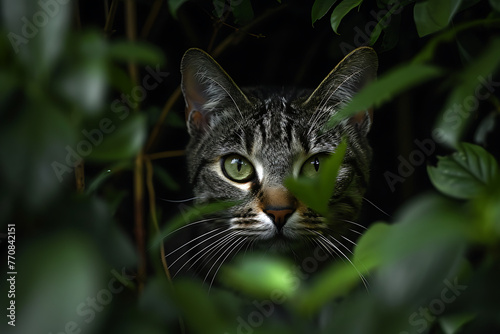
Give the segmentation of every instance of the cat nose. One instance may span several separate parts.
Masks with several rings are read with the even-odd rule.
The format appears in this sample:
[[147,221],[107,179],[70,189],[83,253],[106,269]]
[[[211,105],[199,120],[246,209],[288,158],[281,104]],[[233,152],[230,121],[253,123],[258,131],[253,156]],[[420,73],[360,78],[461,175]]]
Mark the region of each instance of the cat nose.
[[278,229],[279,230],[281,230],[286,223],[290,216],[295,212],[295,208],[289,207],[270,207],[263,210],[271,219],[275,225]]
[[287,221],[290,217],[295,211],[297,205],[297,201],[293,195],[284,187],[271,187],[264,189],[263,207],[262,210],[273,222],[279,231],[281,230]]

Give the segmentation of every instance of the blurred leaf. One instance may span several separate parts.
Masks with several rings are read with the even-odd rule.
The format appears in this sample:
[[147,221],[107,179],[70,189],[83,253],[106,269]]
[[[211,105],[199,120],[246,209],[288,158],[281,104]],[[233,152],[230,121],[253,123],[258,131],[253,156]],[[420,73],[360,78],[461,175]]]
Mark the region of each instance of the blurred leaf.
[[180,309],[186,321],[187,325],[193,333],[224,333],[231,330],[231,326],[227,323],[227,319],[232,319],[220,313],[220,308],[213,304],[216,299],[210,297],[198,282],[183,281],[179,280],[175,286],[175,295],[176,304]]
[[160,49],[149,44],[143,43],[134,43],[127,41],[118,41],[120,42],[115,42],[109,45],[108,53],[111,59],[124,62],[132,62],[137,64],[150,65],[162,65],[164,62],[164,58],[163,54]]
[[338,0],[315,0],[312,8],[311,13],[312,24],[314,25],[315,22],[320,19],[329,12],[332,7],[337,1]]
[[2,2],[3,21],[6,27],[9,32],[7,36],[15,53],[24,64],[26,71],[34,80],[39,80],[43,75],[46,79],[49,72],[59,59],[64,47],[69,29],[70,20],[72,12],[72,6],[67,2],[63,4],[57,3],[40,3],[35,1],[27,0],[18,0],[16,1],[4,0]]
[[254,12],[252,7],[251,0],[230,0],[230,3],[231,9],[235,18],[236,23],[241,24],[245,24],[250,22],[254,17]]
[[434,186],[443,193],[449,196],[460,199],[470,199],[476,197],[480,193],[484,191],[488,185],[492,183],[499,174],[498,164],[492,155],[481,147],[473,144],[464,143],[458,146],[458,151],[449,156],[443,157],[439,157],[439,161],[437,167],[433,167],[429,166],[427,169],[431,180]]
[[223,0],[213,0],[214,12],[215,16],[218,18],[222,18],[226,9],[226,2]]
[[417,2],[414,7],[414,18],[419,36],[422,37],[440,30],[446,27],[460,8],[462,0],[425,0],[427,1]]
[[119,123],[110,121],[106,128],[110,129],[108,133],[95,129],[96,133],[101,135],[95,136],[93,143],[87,138],[80,141],[76,146],[76,152],[81,156],[85,156],[86,150],[77,148],[85,146],[81,143],[86,142],[88,147],[90,147],[90,153],[88,156],[88,160],[103,162],[114,162],[121,160],[129,159],[135,156],[141,149],[144,143],[146,136],[146,116],[135,113]]
[[0,106],[3,106],[0,109],[0,115],[6,112],[9,99],[13,99],[12,98],[16,92],[20,87],[22,83],[21,79],[19,78],[19,74],[11,70],[7,69],[0,69],[0,82],[2,82],[2,86],[0,90]]
[[436,133],[438,133],[439,140],[453,147],[457,145],[468,124],[472,121],[473,117],[470,117],[478,106],[480,100],[484,100],[489,95],[494,92],[495,88],[498,84],[492,81],[492,75],[497,69],[500,62],[500,39],[494,39],[487,49],[460,73],[454,82],[458,83],[450,94],[438,120],[436,127]]
[[498,12],[500,12],[500,1],[498,0],[489,0],[489,2],[492,8]]
[[70,100],[72,104],[77,106],[90,113],[96,113],[101,111],[104,105],[107,93],[108,79],[106,65],[103,59],[90,59],[79,66],[72,69],[63,80],[59,83],[61,92]]
[[461,24],[455,25],[451,28],[438,34],[432,38],[418,54],[414,57],[412,62],[417,63],[424,63],[432,60],[437,48],[441,43],[454,41],[458,33],[475,27],[482,26],[488,26],[500,23],[500,19],[490,18],[475,20],[466,22]]
[[335,188],[337,175],[345,154],[347,144],[344,139],[337,147],[336,151],[332,156],[325,160],[324,167],[320,169],[318,177],[314,178],[302,177],[285,179],[284,185],[303,203],[315,211],[326,217],[330,216],[329,202]]
[[301,292],[292,305],[298,312],[304,315],[311,315],[319,311],[327,302],[346,295],[356,286],[361,282],[360,274],[357,269],[353,267],[350,263],[342,262],[337,262],[322,272],[315,278],[314,283],[307,289]]
[[331,15],[330,22],[333,30],[337,35],[338,33],[338,28],[340,24],[342,19],[353,9],[358,6],[364,1],[362,0],[344,0],[336,6],[333,11]]
[[189,0],[168,0],[168,4],[170,12],[174,18],[177,18],[177,13],[179,9],[184,3],[188,1]]
[[500,176],[497,176],[497,178],[488,184],[484,192],[480,193],[472,202],[474,208],[476,228],[482,237],[478,238],[481,243],[490,246],[497,245],[500,238]]
[[474,142],[484,146],[487,142],[487,138],[489,134],[493,133],[499,116],[495,111],[491,111],[487,116],[483,118],[479,125],[478,125],[474,135]]
[[288,298],[295,292],[296,288],[293,281],[290,277],[292,274],[291,269],[293,265],[280,258],[269,256],[261,256],[254,254],[249,254],[243,257],[239,257],[238,261],[229,264],[222,267],[219,280],[226,286],[244,293],[249,296],[264,299],[270,299],[273,294],[279,292],[280,298]]
[[132,80],[125,70],[114,64],[108,63],[107,68],[107,75],[109,79],[111,86],[121,92],[125,92],[126,93],[131,92],[134,87],[133,81]]
[[438,318],[438,320],[444,333],[445,334],[455,334],[459,333],[461,328],[466,324],[473,320],[477,316],[470,313],[461,313],[463,314],[448,315],[442,316]]
[[[97,293],[108,286],[104,279],[103,264],[99,255],[95,249],[95,245],[86,238],[73,232],[58,232],[50,235],[40,234],[29,242],[23,249],[19,249],[18,270],[19,274],[16,284],[16,302],[17,310],[16,333],[48,333],[65,331],[69,323],[90,332],[95,332],[98,327],[98,320],[91,323],[83,321],[97,314],[88,303],[90,298],[95,298]],[[29,321],[18,321],[21,319],[29,319]],[[111,295],[111,291],[106,291]]]
[[436,67],[422,64],[403,64],[393,69],[375,81],[371,83],[364,88],[348,103],[332,116],[328,123],[327,127],[334,127],[343,120],[363,110],[366,110],[374,106],[379,106],[401,92],[413,87],[426,81],[434,78],[443,74],[442,70]]
[[153,167],[154,173],[154,174],[161,182],[165,186],[169,189],[175,191],[180,189],[180,186],[173,177],[171,177],[167,171],[163,168],[162,167],[155,164]]
[[[437,243],[429,243],[424,239],[420,239],[420,247],[416,248],[411,252],[390,263],[385,263],[377,270],[373,286],[379,300],[384,302],[382,305],[392,307],[400,307],[406,305],[414,305],[433,298],[440,293],[446,280],[450,281],[456,278],[463,263],[465,252],[465,241],[452,238],[442,238],[441,242]],[[411,237],[417,238],[417,236],[412,236],[407,233],[399,235],[405,240]],[[393,252],[398,252],[398,249],[393,249]],[[445,219],[448,217],[444,216],[441,218]]]
[[170,283],[162,276],[156,276],[149,279],[143,291],[139,296],[138,305],[141,310],[148,314],[153,315],[159,320],[163,321],[168,320],[171,322],[175,322],[177,317],[179,317],[179,311],[173,303],[171,296],[172,293]]
[[[442,287],[444,279],[456,277],[463,263],[464,251],[468,241],[473,240],[478,240],[479,233],[471,223],[474,218],[454,201],[435,195],[424,195],[408,203],[398,214],[396,218],[397,223],[389,227],[385,226],[379,226],[369,239],[370,243],[365,246],[362,238],[359,243],[365,250],[365,257],[369,259],[368,265],[377,264],[376,279],[374,288],[380,300],[392,307],[419,304],[438,293]],[[367,248],[371,243],[373,247],[370,255]],[[365,259],[354,263],[366,263]],[[356,249],[356,260],[360,255]]]
[[381,246],[382,256],[387,263],[401,258],[421,248],[423,245],[428,246],[435,244],[442,244],[444,240],[462,241],[465,240],[474,240],[477,234],[470,222],[471,218],[466,211],[458,209],[463,207],[455,202],[437,195],[426,194],[419,197],[407,203],[403,208],[399,210],[396,220],[398,223],[392,226],[387,234],[384,242]]
[[391,7],[383,17],[383,18],[378,21],[370,37],[370,45],[374,45],[377,41],[382,31],[386,29],[388,27],[388,23],[386,23],[392,20],[391,16],[395,11],[400,10],[402,5],[398,3],[394,4],[396,5],[391,6]]
[[353,262],[357,265],[361,266],[368,271],[384,262],[383,254],[380,251],[380,245],[383,244],[386,237],[391,227],[385,223],[378,222],[370,226],[370,227],[360,238],[354,250],[354,257]]
[[2,164],[0,171],[0,179],[2,183],[2,192],[6,192],[12,197],[18,200],[18,205],[30,212],[34,213],[48,205],[62,190],[61,183],[67,180],[74,180],[70,176],[73,172],[74,165],[68,159],[65,148],[75,142],[74,130],[70,123],[63,115],[63,111],[42,98],[31,95],[25,105],[21,104],[17,105],[16,115],[8,123],[0,124],[0,160]]

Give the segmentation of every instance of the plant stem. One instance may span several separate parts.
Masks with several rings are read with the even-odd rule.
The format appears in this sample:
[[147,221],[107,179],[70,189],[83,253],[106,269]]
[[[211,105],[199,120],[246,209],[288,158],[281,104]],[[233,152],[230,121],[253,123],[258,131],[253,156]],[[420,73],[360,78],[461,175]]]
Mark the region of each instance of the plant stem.
[[119,1],[117,0],[113,0],[111,4],[111,8],[109,9],[109,13],[107,16],[106,23],[104,29],[104,34],[109,37],[111,34],[115,16]]
[[[146,172],[146,180],[149,199],[149,208],[152,221],[158,235],[160,232],[160,230],[156,214],[156,199],[154,187],[153,182],[153,169],[152,164],[150,159],[145,158]],[[163,242],[160,242],[160,248],[161,260],[165,273],[166,277],[168,278],[169,282],[172,282],[171,276],[168,267],[166,260],[165,251]]]

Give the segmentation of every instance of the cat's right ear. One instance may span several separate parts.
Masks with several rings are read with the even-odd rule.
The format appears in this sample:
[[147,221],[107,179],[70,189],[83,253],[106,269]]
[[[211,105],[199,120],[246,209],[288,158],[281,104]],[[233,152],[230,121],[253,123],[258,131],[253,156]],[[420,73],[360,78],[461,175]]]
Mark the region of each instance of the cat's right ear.
[[239,110],[245,104],[250,104],[249,100],[231,78],[213,58],[205,52],[199,49],[193,48],[186,51],[182,59],[181,64],[182,81],[181,86],[185,101],[186,106],[185,113],[188,130],[191,136],[206,130],[217,121],[218,116],[224,113],[223,105],[228,104],[234,105]]

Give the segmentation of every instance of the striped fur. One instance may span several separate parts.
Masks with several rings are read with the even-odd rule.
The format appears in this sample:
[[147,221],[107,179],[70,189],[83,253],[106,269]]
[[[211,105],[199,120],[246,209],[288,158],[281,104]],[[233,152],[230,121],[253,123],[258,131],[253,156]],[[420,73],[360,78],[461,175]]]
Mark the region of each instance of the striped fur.
[[[355,94],[366,82],[376,78],[377,58],[373,50],[365,47],[356,50],[345,58],[325,79],[316,90],[254,88],[240,89],[213,59],[201,50],[195,49],[188,50],[184,56],[181,69],[183,76],[182,88],[186,102],[186,118],[191,139],[187,148],[187,158],[189,175],[198,204],[230,200],[243,202],[214,217],[199,230],[199,234],[219,228],[226,231],[225,236],[233,234],[232,243],[235,252],[250,244],[280,250],[291,251],[294,245],[321,245],[313,241],[319,234],[339,240],[352,227],[349,222],[354,222],[361,208],[362,197],[368,185],[370,164],[372,152],[366,138],[371,124],[371,115],[367,110],[355,117],[343,121],[334,128],[329,129],[324,126],[332,115]],[[289,175],[297,176],[306,160],[317,153],[333,153],[343,136],[347,136],[348,148],[339,173],[336,188],[330,200],[330,208],[335,220],[329,221],[301,203],[297,203],[296,209],[281,230],[277,229],[272,220],[263,212],[262,203],[269,189],[284,189],[283,182]],[[256,170],[256,178],[250,182],[241,184],[227,179],[221,169],[221,158],[235,152],[249,160]]]

